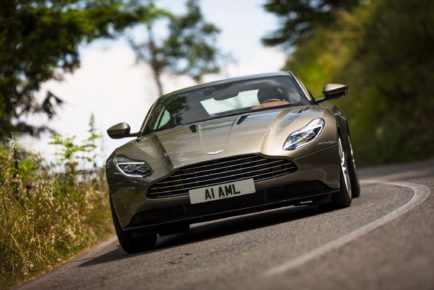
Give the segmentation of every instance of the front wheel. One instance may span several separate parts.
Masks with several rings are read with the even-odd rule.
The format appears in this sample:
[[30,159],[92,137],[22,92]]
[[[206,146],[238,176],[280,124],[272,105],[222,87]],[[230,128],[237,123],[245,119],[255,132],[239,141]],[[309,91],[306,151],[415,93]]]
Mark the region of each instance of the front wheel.
[[143,251],[151,249],[155,247],[157,240],[157,234],[152,232],[132,231],[126,231],[122,230],[122,229],[112,203],[110,199],[110,204],[112,216],[113,221],[116,233],[120,244],[123,250],[128,253],[134,253]]
[[339,160],[340,182],[340,191],[333,196],[332,197],[332,201],[331,203],[333,207],[337,208],[341,208],[350,207],[352,200],[352,190],[351,186],[352,184],[348,167],[348,157],[343,147],[342,142],[340,137],[338,137],[338,148]]
[[348,137],[349,150],[348,159],[347,157],[348,163],[348,168],[350,177],[352,198],[358,198],[360,195],[360,191],[361,191],[355,162],[354,155],[350,138]]

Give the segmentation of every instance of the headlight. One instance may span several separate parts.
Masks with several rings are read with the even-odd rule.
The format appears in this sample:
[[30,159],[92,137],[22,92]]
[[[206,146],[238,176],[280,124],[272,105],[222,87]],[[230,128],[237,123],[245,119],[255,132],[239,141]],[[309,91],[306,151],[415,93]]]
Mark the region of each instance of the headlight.
[[153,172],[150,166],[144,161],[133,160],[128,158],[124,156],[116,156],[114,160],[114,163],[117,169],[124,175],[130,177],[146,177],[150,176]]
[[310,143],[319,135],[323,128],[325,123],[322,118],[316,118],[309,123],[304,127],[290,134],[287,139],[283,146],[283,150],[293,150],[300,147]]

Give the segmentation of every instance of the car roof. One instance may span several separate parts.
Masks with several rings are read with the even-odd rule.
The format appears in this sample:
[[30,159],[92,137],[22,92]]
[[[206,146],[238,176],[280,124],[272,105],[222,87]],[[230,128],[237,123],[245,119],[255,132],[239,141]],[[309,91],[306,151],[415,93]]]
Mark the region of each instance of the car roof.
[[284,76],[292,76],[294,75],[290,72],[272,72],[270,73],[266,73],[249,75],[229,78],[217,81],[210,82],[193,86],[188,87],[183,89],[174,91],[164,95],[159,98],[163,98],[168,97],[182,93],[188,92],[194,90],[204,88],[211,86],[219,85],[233,82],[240,81],[255,79],[267,77]]

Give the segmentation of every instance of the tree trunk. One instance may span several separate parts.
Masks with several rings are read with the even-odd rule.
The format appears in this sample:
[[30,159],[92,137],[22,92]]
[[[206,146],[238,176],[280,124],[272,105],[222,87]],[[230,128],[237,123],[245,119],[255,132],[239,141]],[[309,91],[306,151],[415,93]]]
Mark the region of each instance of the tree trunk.
[[150,61],[149,63],[151,67],[153,75],[154,80],[158,91],[159,97],[163,95],[163,85],[161,80],[161,76],[163,65],[163,63],[158,59],[159,53],[158,48],[156,45],[153,36],[151,23],[147,25],[148,35],[148,44],[150,56]]
[[158,92],[159,97],[163,95],[163,87],[161,79],[161,72],[157,69],[155,68],[151,65],[153,73],[154,80],[156,84]]

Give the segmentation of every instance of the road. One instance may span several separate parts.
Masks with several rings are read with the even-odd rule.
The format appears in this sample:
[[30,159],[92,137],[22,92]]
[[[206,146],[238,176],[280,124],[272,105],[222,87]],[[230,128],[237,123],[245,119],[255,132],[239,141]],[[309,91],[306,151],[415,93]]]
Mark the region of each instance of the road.
[[434,193],[434,161],[421,163],[387,166],[361,170],[362,196],[354,200],[350,208],[325,212],[313,207],[289,207],[194,225],[189,233],[160,238],[155,250],[128,256],[120,249],[117,241],[114,237],[41,277],[22,285],[19,289],[225,289],[428,289],[434,289]]

